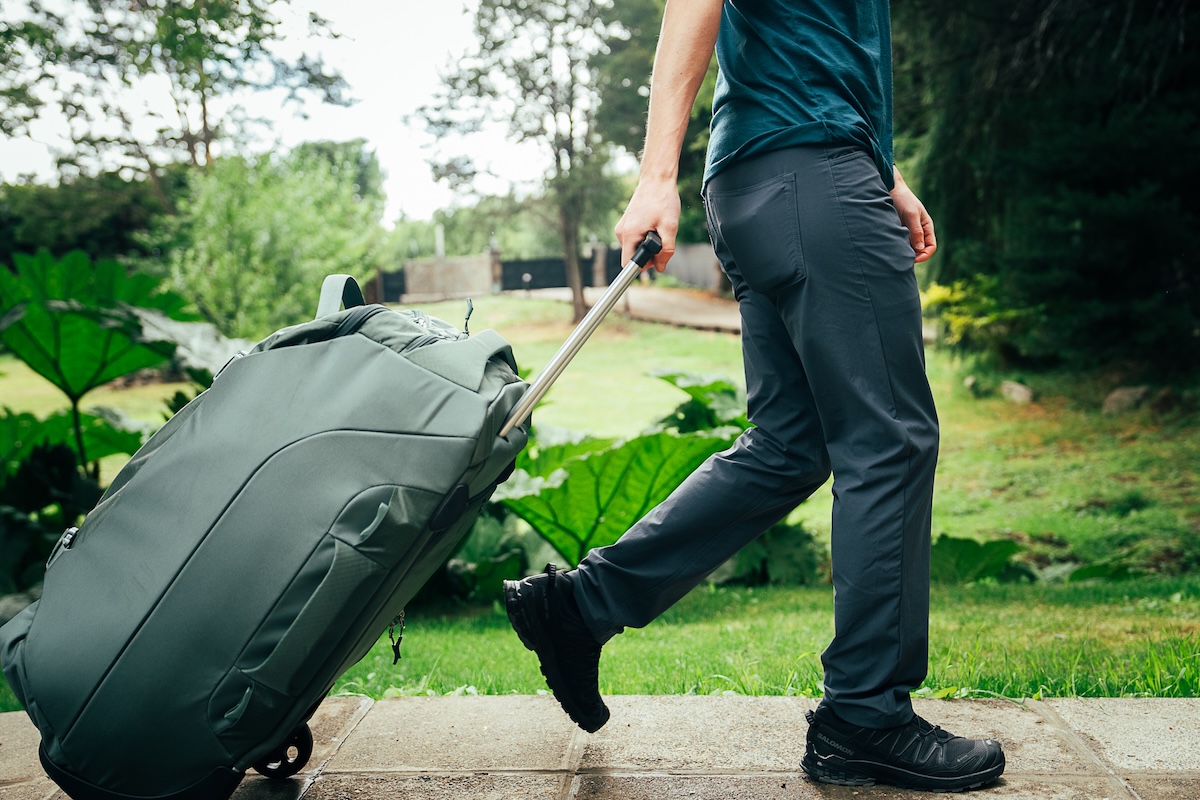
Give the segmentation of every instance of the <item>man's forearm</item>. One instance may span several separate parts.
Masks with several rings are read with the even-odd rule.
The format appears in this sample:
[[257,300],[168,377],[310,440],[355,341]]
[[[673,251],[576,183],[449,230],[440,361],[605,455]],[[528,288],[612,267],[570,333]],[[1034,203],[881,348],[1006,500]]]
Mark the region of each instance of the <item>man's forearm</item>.
[[720,16],[723,0],[668,0],[656,53],[652,78],[646,140],[641,169],[642,179],[676,180],[679,158],[693,105],[710,63],[720,22]]
[[615,231],[622,246],[622,260],[627,263],[637,244],[648,231],[657,231],[662,240],[662,249],[649,264],[662,271],[674,252],[680,213],[680,200],[677,188],[679,159],[693,104],[712,57],[719,26],[723,0],[668,0],[656,54],[652,78],[646,138],[639,183]]

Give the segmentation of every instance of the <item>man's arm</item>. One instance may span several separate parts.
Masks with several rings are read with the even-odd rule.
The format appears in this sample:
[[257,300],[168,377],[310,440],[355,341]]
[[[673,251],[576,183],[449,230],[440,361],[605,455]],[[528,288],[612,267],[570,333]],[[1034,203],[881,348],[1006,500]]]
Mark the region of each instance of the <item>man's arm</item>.
[[718,31],[723,0],[667,0],[652,76],[646,138],[638,185],[615,231],[622,248],[622,262],[627,263],[647,231],[656,230],[664,242],[662,250],[650,263],[662,272],[674,251],[680,213],[680,200],[677,186],[679,159],[692,107],[711,60]]

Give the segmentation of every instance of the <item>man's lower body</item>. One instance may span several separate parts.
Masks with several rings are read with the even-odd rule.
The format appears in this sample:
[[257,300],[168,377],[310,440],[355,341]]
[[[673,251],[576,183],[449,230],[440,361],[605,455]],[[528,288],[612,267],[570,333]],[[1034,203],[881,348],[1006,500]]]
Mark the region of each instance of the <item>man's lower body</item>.
[[[753,425],[727,450],[712,457],[614,545],[591,551],[574,572],[507,585],[509,613],[525,644],[538,653],[549,683],[576,721],[591,731],[608,718],[591,677],[573,682],[569,676],[591,674],[601,645],[625,627],[648,624],[750,541],[780,520],[834,475],[831,557],[836,635],[822,657],[825,674],[824,698],[811,723],[805,770],[821,780],[861,783],[863,778],[899,782],[891,773],[865,774],[845,765],[858,740],[875,739],[874,750],[907,744],[861,733],[918,729],[908,696],[924,679],[927,669],[930,515],[938,442],[936,413],[925,373],[919,301],[909,239],[870,156],[856,148],[800,147],[774,152],[734,165],[708,182],[705,198],[713,246],[740,304],[749,417]],[[549,609],[552,600],[560,610],[557,642],[531,618],[535,604]],[[940,749],[996,774],[994,754],[961,749],[957,743]],[[959,788],[962,776],[951,776],[917,788]],[[935,743],[943,732],[928,725],[912,735]]]

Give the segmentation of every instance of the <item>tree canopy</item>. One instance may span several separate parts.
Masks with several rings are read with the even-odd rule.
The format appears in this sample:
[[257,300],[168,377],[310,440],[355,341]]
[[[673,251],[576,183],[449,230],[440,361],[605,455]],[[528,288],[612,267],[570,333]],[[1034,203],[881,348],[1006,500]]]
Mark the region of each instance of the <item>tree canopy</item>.
[[[592,62],[597,78],[597,90],[600,102],[595,122],[598,135],[633,155],[640,155],[644,138],[650,83],[659,29],[666,0],[618,0],[612,11],[612,19],[604,49],[593,57]],[[680,159],[679,187],[682,206],[678,238],[684,242],[708,242],[704,209],[700,199],[717,66],[714,58],[694,103]]]
[[[999,352],[1010,364],[1086,366],[1122,362],[1163,374],[1195,372],[1200,362],[1200,258],[1185,240],[1200,227],[1200,202],[1193,188],[1200,177],[1200,86],[1194,78],[1200,64],[1195,39],[1200,12],[1185,0],[1069,0],[1048,4],[1027,0],[897,0],[893,5],[897,35],[897,124],[908,135],[921,194],[939,224],[940,253],[930,264],[933,279],[988,289],[998,306],[1019,313],[1006,324]],[[982,284],[975,276],[995,278]]]
[[[614,182],[607,173],[608,148],[596,132],[595,117],[599,103],[590,59],[601,50],[609,29],[605,16],[611,5],[604,0],[481,0],[475,18],[476,45],[443,80],[443,93],[419,113],[431,131],[441,136],[452,132],[475,133],[489,123],[503,124],[511,141],[540,143],[547,158],[542,166],[548,190],[559,212],[557,221],[577,318],[584,314],[582,281],[579,264],[580,228],[598,209],[606,213],[617,201]],[[456,155],[435,166],[435,174],[458,186],[469,185],[476,175],[476,167],[468,156]]]
[[[195,305],[222,333],[232,337],[258,338],[275,329],[313,316],[322,279],[330,273],[348,273],[364,281],[374,270],[384,234],[379,222],[383,204],[380,194],[363,196],[360,173],[375,174],[379,167],[360,142],[357,156],[350,144],[303,147],[279,159],[267,156],[251,160],[235,157],[219,159],[208,172],[194,174],[177,218],[163,219],[157,236],[166,266],[178,291]],[[330,161],[329,152],[341,153],[341,158]],[[339,168],[348,163],[355,169]]]
[[[318,60],[303,54],[291,60],[278,56],[270,46],[281,36],[278,10],[287,11],[293,0],[121,0],[61,0],[55,3],[27,0],[24,10],[0,24],[0,134],[19,135],[48,107],[56,108],[69,123],[73,150],[59,155],[60,167],[68,173],[119,170],[159,180],[162,165],[183,159],[197,166],[213,163],[219,140],[243,136],[253,119],[239,102],[245,93],[281,88],[293,100],[307,94],[331,103],[347,103],[345,80]],[[312,35],[333,36],[326,21],[310,12],[308,22]],[[160,202],[170,204],[169,192],[159,186]]]

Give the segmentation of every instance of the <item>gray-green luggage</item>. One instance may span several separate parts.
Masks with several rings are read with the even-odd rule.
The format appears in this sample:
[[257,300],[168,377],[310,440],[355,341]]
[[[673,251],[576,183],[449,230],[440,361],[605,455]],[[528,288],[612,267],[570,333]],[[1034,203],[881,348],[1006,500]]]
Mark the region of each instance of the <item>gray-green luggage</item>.
[[74,798],[225,798],[252,765],[281,777],[302,767],[312,743],[304,724],[338,676],[366,653],[410,598],[453,551],[527,440],[524,426],[496,435],[527,386],[518,379],[508,343],[491,330],[469,337],[422,313],[358,305],[276,333],[227,365],[211,386],[158,431],[122,470],[82,526],[65,534],[49,561],[42,598],[0,631],[0,656],[7,679],[43,736],[41,759],[48,774]]
[[491,330],[470,337],[423,313],[363,305],[358,286],[345,276],[327,278],[316,320],[277,332],[225,366],[212,385],[156,433],[123,469],[79,529],[66,532],[50,557],[41,599],[0,629],[0,666],[42,737],[40,757],[48,774],[75,800],[221,800],[230,796],[251,766],[273,777],[288,777],[303,768],[313,746],[306,723],[338,676],[362,657],[429,577],[452,553],[527,441],[529,411],[661,245],[652,233],[531,387],[518,379],[509,345]]

